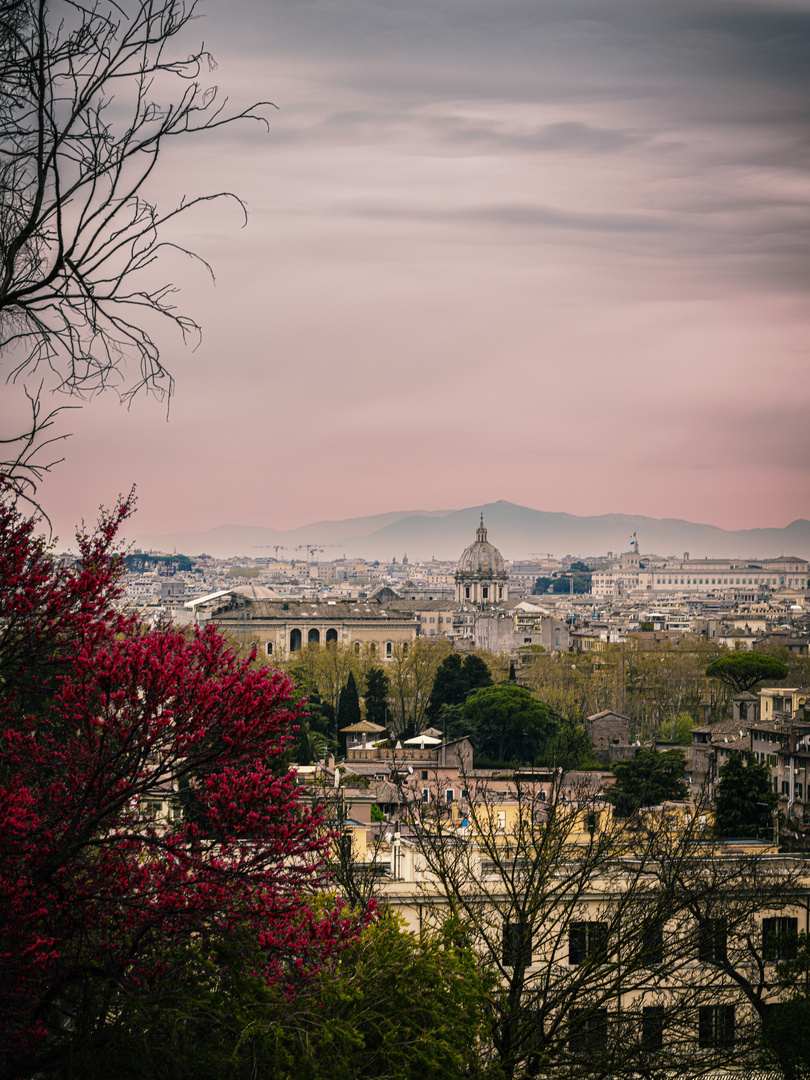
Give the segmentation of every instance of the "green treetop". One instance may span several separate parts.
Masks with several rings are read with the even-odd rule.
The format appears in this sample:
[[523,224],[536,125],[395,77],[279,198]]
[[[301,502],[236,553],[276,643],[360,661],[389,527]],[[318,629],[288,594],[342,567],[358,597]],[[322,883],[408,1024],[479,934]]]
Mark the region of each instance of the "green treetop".
[[751,752],[733,752],[719,770],[719,782],[715,791],[715,829],[719,836],[741,838],[765,838],[772,826],[772,814],[778,803],[778,799],[772,788],[770,768],[766,763],[759,763]]
[[453,652],[442,661],[436,673],[426,714],[431,723],[438,721],[443,706],[458,706],[464,703],[471,692],[492,685],[492,678],[488,665],[473,652],[462,659],[459,653]]
[[684,778],[685,762],[685,751],[672,749],[661,753],[651,748],[637,749],[634,759],[616,762],[611,768],[617,778],[615,784],[606,791],[605,800],[613,805],[618,817],[630,817],[642,807],[658,805],[669,800],[685,800],[688,795],[688,788]]
[[550,709],[543,703],[539,702],[529,690],[514,683],[507,683],[478,690],[468,698],[461,710],[464,719],[467,723],[477,751],[493,760],[530,763],[536,761],[546,741],[556,730]]
[[339,730],[345,727],[361,721],[361,714],[358,691],[353,672],[350,672],[345,686],[341,689],[339,699],[337,714],[337,725]]
[[366,712],[366,719],[370,722],[382,726],[386,726],[388,721],[389,678],[381,668],[371,667],[366,674],[364,700]]
[[743,693],[750,690],[759,683],[765,680],[781,681],[788,676],[788,667],[774,657],[754,652],[741,652],[720,657],[707,667],[705,675],[719,679],[736,693]]

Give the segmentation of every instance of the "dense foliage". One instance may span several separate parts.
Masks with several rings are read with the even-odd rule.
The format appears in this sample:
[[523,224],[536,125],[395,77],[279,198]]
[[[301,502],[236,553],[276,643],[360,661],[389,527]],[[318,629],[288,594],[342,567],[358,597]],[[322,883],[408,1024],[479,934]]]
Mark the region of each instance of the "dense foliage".
[[[346,684],[340,692],[337,714],[337,725],[339,731],[349,726],[359,723],[361,719],[361,713],[358,689],[353,672],[350,672]],[[343,742],[346,736],[341,736]]]
[[320,881],[327,843],[321,812],[301,805],[294,777],[278,765],[296,721],[287,678],[236,659],[213,630],[187,635],[170,628],[149,630],[114,608],[119,561],[112,552],[117,526],[129,511],[128,503],[101,520],[97,533],[79,537],[80,557],[75,567],[59,567],[8,494],[0,504],[0,730],[2,757],[0,776],[0,1075],[19,1075],[61,1066],[71,1056],[105,1043],[108,1024],[162,993],[185,963],[187,948],[202,934],[225,941],[238,934],[256,954],[250,962],[262,981],[290,992],[352,934],[353,922],[336,906],[313,913],[307,898]]
[[463,658],[459,653],[453,652],[446,657],[439,666],[433,682],[426,714],[432,724],[440,723],[442,707],[462,705],[470,694],[476,690],[491,686],[493,682],[490,671],[485,661],[474,653],[470,653]]
[[591,592],[592,574],[587,565],[581,562],[574,562],[570,568],[570,572],[561,575],[541,576],[537,578],[531,590],[533,595],[540,595],[549,593],[558,594],[566,594],[572,592],[576,594],[583,594]]
[[744,693],[766,679],[778,682],[786,678],[788,674],[788,667],[775,657],[754,652],[741,652],[722,656],[709,665],[706,670],[706,675],[711,678],[716,678],[728,686],[736,693]]
[[488,994],[493,981],[479,970],[474,953],[452,921],[441,932],[416,938],[391,914],[374,921],[342,951],[334,953],[293,998],[258,977],[232,947],[189,945],[170,999],[143,1001],[136,1013],[111,1022],[103,1052],[92,1052],[64,1070],[65,1080],[140,1080],[144,1076],[157,1076],[171,1080],[270,1080],[431,1080],[483,1074],[481,1049],[487,1033]]
[[550,710],[527,689],[512,682],[485,688],[471,695],[460,710],[478,752],[496,761],[530,763],[536,761],[541,754],[547,740],[556,733],[556,727]]
[[388,721],[389,703],[388,698],[390,686],[389,680],[382,668],[373,667],[366,673],[364,700],[366,719],[370,722],[383,727],[387,727]]
[[632,816],[642,807],[656,806],[670,800],[685,800],[688,796],[688,789],[685,779],[685,755],[683,750],[670,750],[663,752],[650,748],[639,748],[632,760],[616,762],[612,767],[617,782],[605,792],[605,800],[614,806],[617,816],[624,818]]
[[773,790],[770,766],[764,762],[760,764],[749,750],[745,753],[733,752],[719,770],[719,781],[715,790],[715,806],[714,827],[719,836],[745,838],[767,838],[773,828],[772,815],[778,804],[778,798]]

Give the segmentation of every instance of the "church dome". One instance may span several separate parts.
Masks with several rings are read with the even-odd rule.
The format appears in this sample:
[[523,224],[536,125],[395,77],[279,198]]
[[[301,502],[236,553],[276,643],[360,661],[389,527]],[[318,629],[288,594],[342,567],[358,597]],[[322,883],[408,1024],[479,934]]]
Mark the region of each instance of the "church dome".
[[476,533],[476,541],[465,549],[458,562],[456,570],[456,580],[470,577],[485,578],[506,579],[507,576],[503,557],[496,547],[487,541],[487,530],[484,526],[482,517]]

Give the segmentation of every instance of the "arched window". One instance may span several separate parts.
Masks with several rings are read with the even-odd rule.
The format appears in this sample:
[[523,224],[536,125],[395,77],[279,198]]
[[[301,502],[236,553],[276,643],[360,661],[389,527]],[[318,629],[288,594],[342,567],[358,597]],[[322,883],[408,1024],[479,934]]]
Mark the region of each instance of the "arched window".
[[266,655],[271,656],[273,653],[273,643],[268,641],[266,644]]
[[369,645],[369,650],[372,655],[376,654],[377,648],[376,643],[372,641]]
[[407,656],[409,648],[409,643],[405,642],[402,647],[402,653],[403,657]]
[[334,628],[329,628],[326,632],[326,636],[325,640],[327,645],[331,643],[336,643],[338,639],[338,631]]
[[359,655],[360,651],[360,642],[355,640],[354,645],[354,651],[356,655]]
[[302,640],[302,635],[301,630],[297,628],[290,631],[290,650],[291,652],[299,650],[301,648]]
[[392,651],[393,647],[392,642],[386,642],[385,651],[386,658],[390,658],[392,655]]
[[320,644],[320,631],[316,628],[311,628],[308,633],[308,644]]

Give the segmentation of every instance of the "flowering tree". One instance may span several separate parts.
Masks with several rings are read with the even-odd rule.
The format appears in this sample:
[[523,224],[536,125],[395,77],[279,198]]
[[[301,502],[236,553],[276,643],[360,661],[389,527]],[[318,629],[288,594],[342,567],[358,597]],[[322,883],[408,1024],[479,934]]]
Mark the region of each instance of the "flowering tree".
[[307,897],[322,881],[326,837],[319,808],[307,810],[298,800],[294,777],[277,766],[295,723],[290,683],[278,673],[237,660],[213,630],[189,636],[172,628],[148,630],[114,608],[118,561],[112,550],[117,526],[130,510],[129,500],[101,519],[97,533],[79,537],[80,557],[75,568],[58,566],[6,489],[0,508],[0,967],[0,1075],[17,1076],[59,1067],[80,1048],[102,1043],[109,1021],[119,1024],[129,1005],[164,991],[189,948],[211,939],[239,941],[255,975],[291,994],[302,975],[317,969],[355,928],[339,906],[312,908]]

